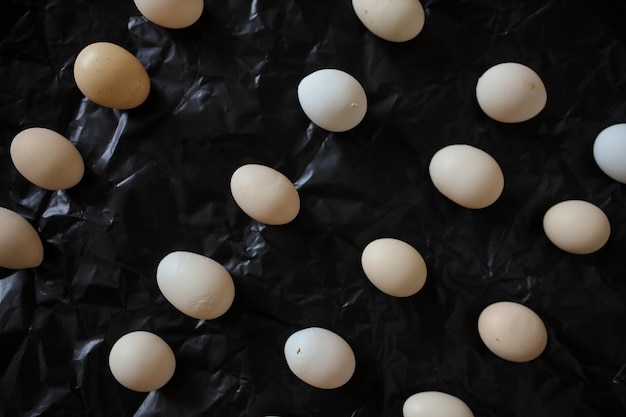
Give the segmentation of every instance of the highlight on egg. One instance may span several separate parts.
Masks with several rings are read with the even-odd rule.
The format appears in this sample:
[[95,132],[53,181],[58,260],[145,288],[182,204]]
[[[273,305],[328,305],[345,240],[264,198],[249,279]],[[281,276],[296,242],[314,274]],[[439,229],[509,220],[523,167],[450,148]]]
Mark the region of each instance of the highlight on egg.
[[12,210],[0,206],[0,266],[5,268],[14,269],[20,269],[33,268],[38,266],[42,263],[44,255],[44,250],[42,242],[37,232],[34,228],[24,217]]
[[473,413],[467,404],[457,397],[443,392],[435,391],[424,391],[412,395],[404,401],[402,412],[404,417],[474,417]]
[[204,7],[204,0],[134,0],[135,5],[142,15],[152,22],[158,25],[166,28],[177,29],[188,27],[195,23],[201,17]]
[[408,41],[416,37],[423,30],[425,19],[424,9],[418,0],[397,0],[393,1],[383,0],[352,0],[352,5],[356,15],[366,28],[375,35],[385,40],[393,42],[403,42]]
[[612,179],[621,183],[626,184],[626,123],[618,123],[610,126],[602,130],[597,136],[593,145],[593,157],[599,168]]

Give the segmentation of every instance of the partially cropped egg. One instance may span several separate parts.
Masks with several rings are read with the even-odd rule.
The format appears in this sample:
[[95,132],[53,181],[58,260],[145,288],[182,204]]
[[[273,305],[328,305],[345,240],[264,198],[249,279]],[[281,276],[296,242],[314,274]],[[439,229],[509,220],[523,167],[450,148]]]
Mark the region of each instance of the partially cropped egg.
[[404,402],[402,412],[404,417],[474,417],[474,415],[466,403],[454,396],[443,392],[433,391],[424,391],[412,395]]
[[377,36],[385,40],[393,42],[402,42],[410,40],[416,37],[422,30],[424,25],[425,19],[424,9],[418,0],[396,0],[392,1],[384,0],[352,0],[353,8],[357,16],[367,29]]
[[607,127],[598,134],[594,142],[593,149],[593,155],[597,164],[604,173],[616,181],[626,184],[626,123],[621,123]]
[[43,260],[44,252],[42,242],[37,232],[29,222],[19,214],[9,209],[4,208],[0,208],[0,266],[5,268],[16,269],[21,269],[39,266]]
[[203,12],[204,4],[204,0],[134,0],[137,9],[150,21],[160,26],[175,29],[184,28],[190,26],[198,20]]

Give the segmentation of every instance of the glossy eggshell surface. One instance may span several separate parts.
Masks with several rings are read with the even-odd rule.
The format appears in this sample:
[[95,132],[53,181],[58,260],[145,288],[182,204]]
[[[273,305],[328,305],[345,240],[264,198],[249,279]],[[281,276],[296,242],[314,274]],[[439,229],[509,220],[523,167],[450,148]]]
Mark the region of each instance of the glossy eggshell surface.
[[185,28],[195,23],[201,17],[204,7],[204,0],[134,0],[137,9],[150,21],[160,26],[173,29]]
[[463,401],[456,397],[446,393],[435,391],[424,391],[412,395],[404,402],[402,412],[404,417],[474,417],[474,415],[469,407]]
[[0,207],[0,266],[5,268],[16,269],[30,268],[39,266],[43,260],[44,252],[42,242],[37,232],[29,222],[19,214],[11,210]]
[[368,30],[377,36],[388,41],[395,42],[402,42],[410,40],[416,37],[423,29],[425,18],[424,10],[421,4],[418,0],[396,0],[392,1],[384,0],[352,0],[352,5],[357,16]]
[[601,170],[607,175],[616,181],[626,184],[626,123],[620,123],[608,127],[602,130],[597,136],[594,142],[593,149],[593,153],[594,159]]

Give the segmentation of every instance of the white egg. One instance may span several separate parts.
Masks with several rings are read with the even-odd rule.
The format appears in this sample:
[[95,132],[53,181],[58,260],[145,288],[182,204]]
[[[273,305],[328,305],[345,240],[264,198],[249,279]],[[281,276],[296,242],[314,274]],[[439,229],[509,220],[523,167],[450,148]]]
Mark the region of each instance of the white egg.
[[160,262],[157,268],[157,283],[165,298],[177,309],[187,315],[197,319],[208,320],[216,318],[222,315],[229,309],[233,302],[235,294],[234,283],[230,274],[221,264],[205,256],[190,252],[176,251],[165,256]]
[[484,151],[469,145],[457,144],[447,146],[441,149],[432,157],[429,167],[430,178],[438,191],[461,206],[474,209],[487,207],[495,202],[502,193],[504,185],[503,173],[494,158]]
[[168,28],[176,29],[188,27],[197,21],[200,17],[203,11],[204,5],[204,0],[134,0],[137,9],[150,21],[158,25]]
[[338,335],[326,329],[317,327],[312,327],[297,331],[288,338],[284,347],[285,358],[289,368],[298,378],[312,386],[323,389],[332,389],[340,387],[348,382],[354,373],[356,362],[354,354],[348,343]]
[[456,397],[446,393],[435,391],[427,391],[414,394],[405,401],[403,407],[403,417],[474,417],[472,411],[463,401]]
[[341,132],[349,130],[357,126],[363,119],[367,110],[367,100],[365,92],[362,86],[354,77],[347,73],[336,69],[321,69],[310,74],[303,78],[299,84],[297,91],[299,102],[304,112],[311,121],[320,127],[332,132]]
[[388,41],[397,42],[402,42],[410,40],[414,38],[420,33],[423,28],[425,20],[424,10],[421,4],[418,0],[352,0],[353,8],[357,16],[367,29],[377,36]]
[[626,123],[621,123],[610,126],[601,131],[596,138],[593,147],[593,152],[594,158],[597,164],[604,173],[616,181],[626,184]]

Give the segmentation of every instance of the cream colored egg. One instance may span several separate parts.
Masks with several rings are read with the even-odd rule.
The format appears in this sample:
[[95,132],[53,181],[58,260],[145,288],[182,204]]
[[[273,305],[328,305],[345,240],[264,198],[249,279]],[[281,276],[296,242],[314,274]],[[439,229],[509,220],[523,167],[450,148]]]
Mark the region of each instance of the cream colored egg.
[[446,393],[435,391],[424,391],[412,395],[403,403],[403,417],[474,417],[474,415],[465,402],[454,396]]
[[352,5],[357,16],[367,29],[377,36],[388,41],[397,42],[402,42],[410,40],[414,38],[420,33],[423,28],[425,20],[424,10],[421,4],[418,0],[352,0]]
[[408,297],[418,292],[423,286],[426,280],[427,272],[425,261],[418,251],[406,242],[391,238],[381,238],[371,242],[363,249],[361,260],[363,269],[368,279],[381,291],[389,295],[397,297]]
[[469,145],[462,144],[448,145],[441,149],[432,157],[429,167],[430,178],[438,191],[456,203],[467,208],[475,209],[487,207],[495,202],[502,193],[504,186],[504,178],[500,167],[493,157],[484,151]]
[[338,69],[321,69],[310,74],[303,78],[298,86],[297,93],[300,104],[304,112],[310,120],[318,126],[332,132],[341,132],[349,130],[357,126],[363,119],[367,110],[367,98],[363,86],[351,75]]
[[97,42],[87,46],[78,54],[74,66],[74,75],[76,83],[81,92],[90,100],[101,106],[118,109],[129,109],[137,107],[145,101],[150,91],[150,79],[145,69],[139,60],[127,50],[115,44],[106,42]]
[[203,12],[204,4],[204,0],[134,0],[136,6],[143,16],[155,24],[168,28],[176,29],[188,27],[198,20]]
[[544,323],[536,313],[524,305],[512,302],[504,301],[492,304],[485,308],[479,316],[478,327],[480,337],[489,350],[503,359],[514,362],[526,362],[537,358],[544,350],[547,344],[547,333]]
[[289,368],[299,379],[312,386],[323,389],[333,389],[342,386],[348,382],[355,371],[356,363],[354,354],[348,343],[337,334],[326,329],[317,327],[311,327],[294,332],[287,340],[284,347],[285,358]]
[[543,220],[544,231],[551,242],[561,249],[572,254],[588,254],[596,251],[603,247],[610,237],[611,229],[609,220],[602,210],[591,203],[580,200],[567,200],[552,206],[545,214]]
[[144,331],[136,331],[127,334],[118,339],[111,349],[109,357],[109,367],[115,379],[123,386],[131,390],[141,392],[147,392],[161,388],[170,380],[174,373],[176,365],[174,353],[167,343],[157,335]]
[[292,182],[281,173],[267,166],[256,164],[248,164],[240,167],[232,174],[230,185],[232,196],[239,207],[250,217],[262,223],[270,225],[282,225],[290,222],[298,215],[300,208],[300,201],[298,193]]
[[497,121],[508,123],[522,122],[532,118],[541,112],[547,103],[547,93],[543,82],[536,72],[524,65],[518,63],[508,62],[492,66],[479,78],[476,88],[476,96],[480,107],[488,116]]
[[49,129],[41,128],[29,128],[17,134],[11,143],[10,150],[11,159],[19,173],[32,183],[42,188],[50,190],[61,190],[73,187],[80,181],[84,173],[84,162],[79,152],[71,142],[61,135]]
[[233,302],[235,294],[234,282],[228,271],[219,263],[205,256],[191,252],[177,251],[165,256],[158,265],[156,275],[159,288],[166,299],[177,309],[187,315],[197,319],[208,320],[216,318],[224,314],[229,309]]
[[43,247],[42,242],[37,232],[26,219],[14,211],[0,207],[0,266],[5,268],[16,269],[30,268],[39,266],[43,260]]

